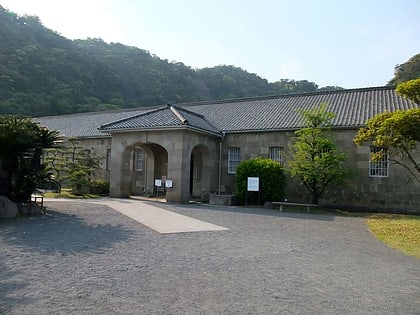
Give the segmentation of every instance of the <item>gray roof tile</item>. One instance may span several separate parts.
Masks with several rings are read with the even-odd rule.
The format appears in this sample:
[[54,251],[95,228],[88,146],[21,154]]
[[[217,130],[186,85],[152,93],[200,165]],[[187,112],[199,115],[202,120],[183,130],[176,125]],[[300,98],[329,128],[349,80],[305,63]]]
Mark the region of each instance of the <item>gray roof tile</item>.
[[325,101],[328,105],[327,110],[334,112],[336,116],[333,124],[337,127],[359,127],[364,125],[367,119],[385,111],[405,110],[419,107],[419,105],[396,94],[394,87],[377,87],[334,91],[296,94],[217,101],[178,104],[173,107],[188,122],[184,125],[179,117],[167,106],[154,108],[148,107],[126,110],[106,112],[87,113],[59,116],[41,117],[37,118],[41,123],[51,129],[60,131],[67,136],[85,137],[104,136],[97,128],[101,126],[104,131],[123,129],[175,128],[182,126],[201,130],[212,133],[261,130],[283,130],[294,129],[302,127],[301,115],[296,110],[309,109],[319,105]]
[[220,131],[214,127],[201,115],[187,110],[183,108],[180,108],[170,105],[153,110],[144,112],[134,116],[102,125],[98,130],[105,131],[136,129],[145,129],[168,128],[180,128],[178,127],[191,128],[212,133],[219,133]]

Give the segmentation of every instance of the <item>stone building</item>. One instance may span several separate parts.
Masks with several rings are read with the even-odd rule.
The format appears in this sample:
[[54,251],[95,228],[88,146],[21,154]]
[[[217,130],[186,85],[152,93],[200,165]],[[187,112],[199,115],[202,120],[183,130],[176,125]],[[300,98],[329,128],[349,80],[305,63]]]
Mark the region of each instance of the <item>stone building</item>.
[[[377,149],[368,145],[359,147],[352,143],[357,131],[370,118],[385,111],[406,110],[420,106],[396,94],[393,87],[375,87],[334,91],[201,102],[138,108],[125,110],[55,116],[38,118],[41,123],[51,129],[58,130],[66,137],[77,137],[86,148],[103,157],[103,177],[110,181],[110,196],[115,197],[127,197],[138,194],[166,194],[167,201],[185,203],[194,198],[207,199],[210,193],[234,193],[234,177],[236,167],[241,160],[258,157],[269,157],[287,165],[288,147],[295,131],[302,127],[301,115],[297,111],[313,108],[325,102],[328,110],[336,114],[333,129],[338,147],[347,154],[347,165],[354,170],[355,176],[341,187],[331,187],[320,200],[320,204],[361,209],[400,209],[416,211],[420,208],[420,184],[401,167],[390,163],[386,159],[376,162],[370,161],[370,153]],[[288,179],[287,196],[289,201],[308,202],[310,196],[299,183]]]

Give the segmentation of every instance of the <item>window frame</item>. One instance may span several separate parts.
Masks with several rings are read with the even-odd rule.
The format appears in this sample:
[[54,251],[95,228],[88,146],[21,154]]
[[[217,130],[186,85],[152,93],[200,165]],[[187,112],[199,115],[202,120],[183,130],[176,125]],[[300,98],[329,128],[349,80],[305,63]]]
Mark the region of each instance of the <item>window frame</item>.
[[[388,149],[385,147],[371,146],[370,148],[369,169],[368,171],[369,177],[376,178],[384,178],[389,177],[389,164]],[[375,154],[379,153],[380,151],[384,151],[384,155],[380,160],[376,161],[372,161],[372,155]]]
[[106,152],[106,158],[105,169],[106,171],[110,171],[111,169],[111,149],[107,149]]
[[144,168],[144,150],[141,148],[135,148],[133,152],[133,170],[137,172],[142,172]]
[[234,174],[236,173],[236,169],[240,162],[240,148],[238,147],[228,147],[228,170],[228,174]]
[[279,163],[282,164],[284,163],[284,147],[282,146],[272,146],[270,147],[269,148],[269,159],[270,159]]

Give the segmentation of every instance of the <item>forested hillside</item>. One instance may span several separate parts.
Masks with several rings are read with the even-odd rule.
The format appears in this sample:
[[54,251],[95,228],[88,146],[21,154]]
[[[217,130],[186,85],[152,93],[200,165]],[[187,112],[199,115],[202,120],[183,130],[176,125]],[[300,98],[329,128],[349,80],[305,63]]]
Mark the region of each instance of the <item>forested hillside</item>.
[[420,78],[420,54],[417,54],[409,59],[408,61],[402,64],[400,64],[395,67],[394,78],[389,81],[387,85],[397,85],[403,82],[414,79]]
[[[37,16],[19,16],[0,6],[0,114],[17,114],[35,116],[52,115],[86,111],[91,111],[172,103],[276,94],[317,91],[318,87],[315,83],[304,80],[298,81],[284,79],[277,82],[271,83],[255,74],[233,66],[220,66],[195,70],[179,62],[170,62],[141,49],[116,43],[108,44],[99,39],[77,40],[70,40],[45,27]],[[336,89],[340,87],[325,87],[329,89]]]

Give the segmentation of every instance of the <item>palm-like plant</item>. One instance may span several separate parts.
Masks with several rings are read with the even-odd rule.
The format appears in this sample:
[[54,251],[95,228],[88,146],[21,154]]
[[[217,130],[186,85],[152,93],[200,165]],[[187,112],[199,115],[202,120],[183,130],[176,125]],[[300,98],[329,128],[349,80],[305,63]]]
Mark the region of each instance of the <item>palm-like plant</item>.
[[29,118],[14,116],[4,116],[0,118],[0,195],[7,195],[10,199],[20,202],[25,202],[29,200],[38,183],[48,178],[45,168],[41,163],[42,150],[56,145],[60,139],[58,131],[51,131],[41,126]]

